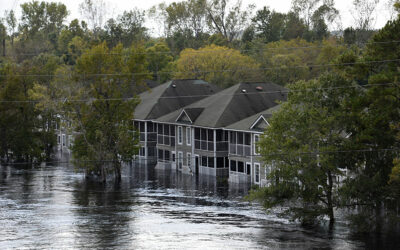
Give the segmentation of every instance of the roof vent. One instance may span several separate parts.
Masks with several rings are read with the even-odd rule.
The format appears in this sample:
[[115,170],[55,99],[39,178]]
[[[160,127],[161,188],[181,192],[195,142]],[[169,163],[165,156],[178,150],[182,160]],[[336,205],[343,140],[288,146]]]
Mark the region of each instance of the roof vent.
[[176,85],[174,84],[171,86],[174,88],[176,88]]
[[242,93],[246,93],[248,91],[246,89],[242,89]]
[[257,86],[256,89],[258,91],[262,91],[263,89],[261,86]]

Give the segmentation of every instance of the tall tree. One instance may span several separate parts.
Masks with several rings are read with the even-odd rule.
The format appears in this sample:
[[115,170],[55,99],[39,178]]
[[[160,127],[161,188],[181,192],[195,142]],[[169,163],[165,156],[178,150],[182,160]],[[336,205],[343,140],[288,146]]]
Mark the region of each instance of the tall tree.
[[[372,151],[352,157],[357,164],[350,171],[356,177],[348,179],[343,189],[345,197],[344,203],[351,208],[358,207],[358,214],[353,217],[355,225],[359,226],[359,230],[380,230],[384,222],[389,222],[384,218],[392,218],[392,214],[396,215],[396,207],[389,209],[390,201],[399,202],[398,196],[393,196],[389,182],[395,159],[398,154],[397,150],[399,145],[396,139],[397,130],[392,127],[400,122],[400,113],[398,107],[400,107],[399,67],[400,47],[398,43],[386,42],[391,41],[396,41],[400,39],[400,17],[393,21],[389,21],[371,40],[361,58],[351,59],[360,64],[352,66],[353,70],[349,70],[349,77],[353,77],[363,83],[367,83],[367,92],[355,100],[351,109],[354,113],[353,123],[349,126],[348,131],[352,133],[355,148],[369,149]],[[386,61],[380,63],[375,61]]]
[[1,75],[0,82],[0,98],[2,101],[0,104],[0,134],[1,138],[0,153],[0,158],[4,159],[6,162],[37,163],[43,160],[44,146],[43,136],[45,132],[41,130],[39,125],[41,121],[40,113],[35,109],[35,105],[29,100],[29,91],[33,86],[33,78],[20,75],[32,72],[31,65],[27,63],[21,65],[17,65],[12,63],[5,63],[0,66]]
[[17,20],[16,18],[13,10],[9,11],[6,11],[5,14],[5,19],[7,23],[8,27],[8,31],[10,35],[11,41],[11,45],[13,46],[15,34],[17,26]]
[[230,0],[210,0],[207,6],[208,20],[209,26],[211,30],[215,33],[221,34],[224,37],[230,42],[239,37],[239,36],[244,29],[249,26],[250,19],[254,6],[250,5],[244,10],[242,10],[242,1],[238,0],[234,5],[230,6],[229,4]]
[[109,46],[113,47],[117,45],[118,43],[122,43],[125,47],[129,47],[134,42],[138,42],[147,39],[147,29],[144,25],[145,20],[144,17],[145,16],[144,12],[137,9],[134,9],[128,12],[125,10],[123,14],[118,16],[116,20],[112,18],[107,21],[105,26],[105,30],[102,39],[106,41]]
[[288,101],[282,104],[280,108],[269,121],[270,126],[266,130],[259,144],[261,154],[267,166],[266,170],[270,181],[269,186],[254,191],[250,194],[250,198],[259,200],[269,209],[278,206],[284,206],[288,208],[285,212],[306,225],[313,225],[327,216],[332,224],[335,220],[334,210],[339,206],[336,177],[344,175],[341,168],[342,156],[331,152],[339,151],[344,148],[348,140],[346,128],[343,124],[348,120],[347,111],[347,102],[357,94],[357,88],[347,88],[355,85],[339,75],[329,74],[308,82],[300,81],[288,86],[291,91],[288,97]]
[[361,30],[369,30],[373,29],[374,24],[376,17],[375,11],[380,0],[353,0],[353,5],[354,9],[351,12],[353,16],[356,26],[355,28]]
[[81,15],[83,16],[89,25],[93,32],[94,31],[95,31],[102,27],[107,16],[109,9],[108,10],[109,7],[107,2],[103,0],[83,0],[83,1],[79,6]]
[[[72,150],[76,165],[85,169],[87,174],[100,175],[101,181],[105,182],[109,172],[113,172],[116,179],[120,181],[122,161],[130,161],[137,151],[135,136],[132,122],[134,109],[138,102],[131,90],[132,85],[139,85],[148,77],[144,52],[144,47],[133,47],[125,52],[121,44],[110,50],[104,42],[83,54],[79,59],[75,68],[76,80],[82,87],[78,95],[68,102],[71,111],[69,115],[74,120],[74,128],[77,133]],[[73,101],[77,98],[86,101]]]
[[263,7],[263,9],[257,11],[256,16],[251,19],[254,25],[257,36],[261,38],[266,42],[279,41],[283,36],[285,28],[286,15],[278,12],[272,11],[267,7]]

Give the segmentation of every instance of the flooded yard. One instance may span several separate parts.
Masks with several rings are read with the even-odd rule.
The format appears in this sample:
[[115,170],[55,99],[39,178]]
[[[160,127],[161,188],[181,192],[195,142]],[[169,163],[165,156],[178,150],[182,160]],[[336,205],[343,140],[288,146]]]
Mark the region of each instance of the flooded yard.
[[0,249],[61,249],[99,248],[104,249],[171,249],[181,248],[200,249],[235,249],[240,248],[285,249],[322,249],[395,248],[399,243],[398,239],[384,239],[371,237],[359,238],[352,237],[345,223],[339,221],[332,233],[324,227],[316,229],[306,230],[291,222],[271,214],[266,214],[261,207],[244,202],[243,197],[247,192],[248,187],[231,186],[226,182],[219,183],[213,178],[183,175],[174,171],[158,171],[151,167],[141,166],[125,166],[122,181],[119,185],[110,182],[105,185],[85,180],[82,174],[74,172],[73,166],[65,164],[42,167],[41,168],[0,166]]

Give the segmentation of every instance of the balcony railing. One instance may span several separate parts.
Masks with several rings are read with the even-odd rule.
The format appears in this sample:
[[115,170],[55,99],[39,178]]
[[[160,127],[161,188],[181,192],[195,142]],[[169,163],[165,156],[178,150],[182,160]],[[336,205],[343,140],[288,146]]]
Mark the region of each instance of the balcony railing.
[[246,156],[250,156],[251,154],[251,146],[249,145],[233,144],[229,144],[229,153],[233,155]]
[[157,136],[157,143],[161,145],[166,145],[175,146],[175,138],[174,136],[158,135]]
[[[214,151],[214,142],[204,141],[198,140],[194,140],[195,148],[196,149],[207,151]],[[221,152],[227,152],[228,150],[228,142],[216,142],[216,151]]]
[[[147,133],[147,141],[150,142],[155,142],[157,139],[157,133],[151,132],[149,133]],[[140,134],[140,141],[143,142],[145,141],[145,137],[146,133],[142,132]]]

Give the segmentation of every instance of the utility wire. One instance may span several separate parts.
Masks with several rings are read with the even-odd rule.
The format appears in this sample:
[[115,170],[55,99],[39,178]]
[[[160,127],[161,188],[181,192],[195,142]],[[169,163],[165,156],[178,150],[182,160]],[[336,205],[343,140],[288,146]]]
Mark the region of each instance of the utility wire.
[[[264,48],[255,48],[251,49],[233,50],[238,51],[242,53],[253,52],[260,52],[272,50],[273,51],[278,50],[297,50],[316,49],[320,49],[330,47],[349,47],[354,44],[342,43],[344,44],[322,45],[307,46],[291,47],[286,47]],[[144,55],[155,55],[176,54],[171,51],[166,51],[144,52],[138,52],[126,51],[121,53],[83,53],[86,55]],[[185,54],[211,54],[216,53],[212,50],[201,51],[192,49],[191,51],[185,51]],[[361,42],[356,44],[387,44],[400,43],[400,41],[392,40],[394,41],[370,42]],[[18,55],[31,56],[36,56],[45,53],[18,53]],[[66,53],[62,53],[62,55],[66,55],[73,56],[77,54]],[[222,51],[228,54],[234,51]]]
[[[308,68],[321,67],[344,66],[366,64],[380,63],[399,62],[400,59],[389,59],[387,60],[364,61],[360,62],[339,63],[325,64],[316,64],[293,66],[289,67],[283,66],[278,67],[256,68],[241,68],[241,70],[252,71],[256,71],[288,69]],[[10,76],[17,77],[51,77],[68,76],[72,77],[73,76],[90,77],[99,76],[103,77],[114,76],[138,76],[149,75],[149,73],[138,73],[133,72],[129,73],[96,73],[90,74],[92,73],[84,74],[13,74]],[[158,72],[157,75],[166,74],[185,74],[192,73],[196,74],[213,73],[230,73],[238,71],[236,70],[214,70],[212,71],[176,71],[162,72]],[[1,74],[0,77],[7,77],[8,75]]]
[[[359,85],[345,86],[336,87],[316,88],[308,88],[300,90],[290,90],[266,91],[248,92],[244,93],[244,92],[230,94],[226,94],[218,92],[212,94],[200,95],[173,96],[162,96],[158,99],[165,99],[188,98],[208,97],[213,96],[235,96],[248,95],[271,94],[286,94],[290,93],[311,91],[326,90],[346,89],[357,88],[361,88],[379,86],[396,85],[400,85],[400,83],[394,82],[388,83],[383,83],[367,85],[363,86]],[[152,97],[138,97],[125,98],[108,98],[100,99],[96,98],[84,99],[75,99],[77,100],[65,98],[61,99],[51,100],[48,102],[56,103],[60,103],[73,102],[71,103],[94,101],[117,101],[140,100],[146,100],[155,99]],[[13,100],[0,100],[0,103],[38,103],[42,101],[36,100],[27,100],[23,101]]]

